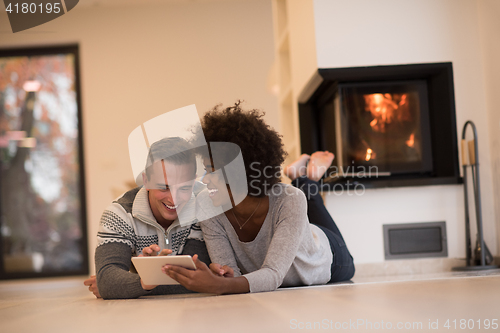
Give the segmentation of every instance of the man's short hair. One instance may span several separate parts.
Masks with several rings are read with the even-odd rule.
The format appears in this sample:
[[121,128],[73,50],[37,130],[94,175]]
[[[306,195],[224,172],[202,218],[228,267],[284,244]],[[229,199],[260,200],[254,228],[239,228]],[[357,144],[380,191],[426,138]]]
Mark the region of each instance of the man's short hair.
[[177,137],[168,137],[155,142],[151,145],[148,154],[145,170],[148,181],[153,172],[152,166],[155,162],[163,160],[171,163],[177,165],[190,164],[194,166],[196,174],[196,162],[194,150],[191,144],[183,138]]

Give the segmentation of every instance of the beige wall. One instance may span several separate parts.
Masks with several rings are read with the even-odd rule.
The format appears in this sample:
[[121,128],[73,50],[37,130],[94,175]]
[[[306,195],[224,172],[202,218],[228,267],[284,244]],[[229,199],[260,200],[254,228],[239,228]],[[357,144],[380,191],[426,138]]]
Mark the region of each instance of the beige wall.
[[297,96],[301,93],[302,89],[309,81],[312,75],[316,72],[318,67],[317,62],[316,45],[314,25],[314,11],[313,0],[288,0],[287,4],[288,16],[288,24],[290,35],[290,58],[291,72],[292,88]]
[[[492,117],[493,110],[488,113],[486,92],[493,96],[498,95],[498,77],[491,72],[486,77],[482,59],[488,59],[487,66],[497,69],[499,56],[489,49],[495,48],[498,53],[498,30],[490,31],[490,26],[498,27],[498,12],[488,12],[488,22],[483,24],[484,29],[489,31],[486,35],[487,42],[482,44],[477,0],[350,0],[314,0],[317,60],[319,68],[368,66],[452,61],[454,74],[457,127],[459,135],[466,120],[473,120],[478,128],[481,171],[482,210],[486,241],[492,252],[496,253],[497,243],[494,206],[500,197],[494,198],[493,176],[499,171],[491,166],[498,161],[498,153],[494,163],[491,154],[494,144],[490,139],[498,136],[498,122],[498,112]],[[463,190],[461,185],[443,186],[368,190],[362,197],[330,194],[326,199],[327,206],[342,231],[357,263],[380,262],[384,260],[382,224],[443,221],[447,221],[448,251],[450,257],[465,257]],[[483,2],[492,11],[498,1]],[[497,45],[483,48],[483,55],[481,45]],[[492,118],[496,118],[496,125],[491,123]],[[492,96],[489,103],[494,103]]]
[[498,100],[498,96],[500,91],[500,30],[500,1],[496,0],[478,0],[479,16],[479,27],[481,34],[481,47],[483,58],[483,68],[485,76],[486,107],[488,111],[488,118],[490,134],[489,139],[491,143],[491,166],[493,171],[491,180],[493,185],[494,195],[494,204],[496,215],[495,223],[497,230],[497,243],[498,249],[497,253],[500,253],[500,108]]
[[101,213],[114,197],[114,193],[125,188],[125,182],[133,179],[128,155],[127,136],[134,128],[145,121],[165,112],[190,104],[196,104],[200,114],[220,102],[227,104],[239,99],[248,100],[247,106],[261,108],[267,111],[266,120],[277,129],[279,122],[276,97],[266,90],[266,82],[273,60],[274,52],[271,6],[270,1],[262,0],[233,1],[178,2],[167,4],[149,4],[114,7],[78,6],[67,14],[51,22],[24,32],[12,34],[5,11],[0,12],[0,47],[8,47],[76,43],[80,45],[85,164],[87,185],[89,252],[92,259],[95,246],[95,237]]

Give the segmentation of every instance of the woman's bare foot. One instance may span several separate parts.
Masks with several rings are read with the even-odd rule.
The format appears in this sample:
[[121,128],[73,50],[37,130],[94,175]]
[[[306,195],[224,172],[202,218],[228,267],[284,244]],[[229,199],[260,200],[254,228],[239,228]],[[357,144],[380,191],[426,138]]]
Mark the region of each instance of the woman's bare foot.
[[318,151],[311,155],[309,163],[307,167],[307,177],[312,180],[319,181],[325,173],[330,166],[334,158],[334,154],[327,151]]
[[310,155],[306,154],[302,154],[298,159],[284,168],[284,174],[292,180],[293,180],[301,176],[305,176],[307,172],[307,162],[310,158]]

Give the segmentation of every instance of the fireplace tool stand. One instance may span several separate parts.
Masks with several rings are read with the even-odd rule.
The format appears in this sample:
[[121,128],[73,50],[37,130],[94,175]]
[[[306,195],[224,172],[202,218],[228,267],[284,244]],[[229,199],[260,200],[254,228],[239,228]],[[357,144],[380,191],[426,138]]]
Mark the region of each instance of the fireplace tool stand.
[[[475,125],[472,121],[467,121],[463,127],[461,144],[462,152],[463,181],[464,185],[465,216],[466,246],[466,266],[454,267],[453,270],[458,271],[467,271],[482,270],[498,268],[496,265],[491,265],[494,259],[484,241],[482,220],[481,205],[479,167],[477,133]],[[476,246],[474,252],[474,259],[472,253],[469,211],[468,188],[468,169],[470,166],[473,187],[474,205],[477,225]],[[474,139],[468,142],[465,140],[468,124],[472,128]]]

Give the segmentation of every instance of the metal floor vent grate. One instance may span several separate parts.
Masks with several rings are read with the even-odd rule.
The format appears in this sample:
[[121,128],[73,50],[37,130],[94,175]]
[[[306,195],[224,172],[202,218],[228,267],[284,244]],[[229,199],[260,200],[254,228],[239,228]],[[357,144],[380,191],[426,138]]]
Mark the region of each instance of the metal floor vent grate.
[[409,223],[401,224],[389,224],[383,225],[385,255],[385,259],[423,258],[428,257],[448,257],[447,249],[446,222],[442,222]]

